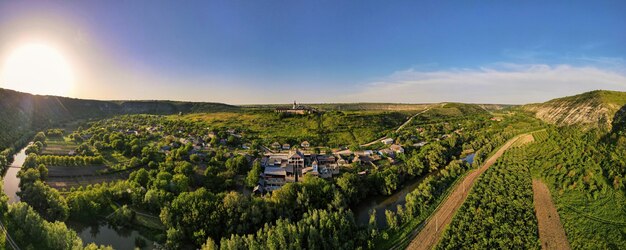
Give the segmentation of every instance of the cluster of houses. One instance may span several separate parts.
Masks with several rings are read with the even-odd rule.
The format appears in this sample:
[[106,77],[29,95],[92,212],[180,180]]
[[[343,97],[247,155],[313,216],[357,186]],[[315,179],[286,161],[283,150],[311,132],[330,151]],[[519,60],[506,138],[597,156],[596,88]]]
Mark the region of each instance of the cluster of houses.
[[[293,147],[290,144],[286,143],[282,144],[278,142],[275,142],[271,144],[271,148],[277,150],[289,150]],[[308,141],[304,141],[299,145],[303,148],[306,149],[310,147],[311,146],[309,142]]]
[[341,161],[337,161],[337,156],[311,153],[304,153],[298,150],[291,150],[287,153],[271,153],[267,154],[262,158],[261,163],[265,170],[261,175],[259,185],[255,188],[255,192],[270,192],[275,190],[290,182],[298,182],[304,175],[309,174],[322,178],[332,178],[333,175],[338,175]]
[[[173,148],[177,148],[177,147],[191,143],[193,147],[191,154],[200,154],[200,151],[205,150],[209,150],[210,146],[210,142],[212,139],[217,137],[217,134],[211,131],[207,135],[203,136],[198,136],[190,134],[184,137],[176,138],[179,140],[171,142],[167,145],[162,146],[160,150],[162,153],[166,153]],[[241,138],[243,136],[239,134],[233,129],[228,129],[226,132],[228,136],[233,136],[237,138]],[[225,145],[229,142],[227,138],[219,138],[218,144]]]
[[[304,175],[308,174],[322,178],[331,178],[335,175],[339,174],[341,166],[342,168],[354,163],[361,164],[370,164],[384,158],[388,159],[392,162],[396,155],[404,153],[404,149],[401,145],[393,144],[393,139],[390,147],[379,150],[366,150],[355,152],[351,152],[331,154],[318,154],[292,149],[289,144],[282,145],[276,142],[271,146],[280,148],[290,151],[283,153],[267,153],[261,160],[261,165],[265,168],[259,179],[259,184],[255,187],[254,192],[259,193],[270,192],[280,188],[286,184],[292,182],[298,182]],[[311,145],[305,141],[301,143],[302,148],[307,148]]]

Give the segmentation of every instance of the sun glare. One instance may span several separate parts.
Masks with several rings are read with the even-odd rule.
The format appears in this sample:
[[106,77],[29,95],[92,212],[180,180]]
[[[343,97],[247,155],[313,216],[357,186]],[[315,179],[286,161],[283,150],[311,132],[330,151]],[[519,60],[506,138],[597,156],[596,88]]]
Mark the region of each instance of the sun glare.
[[74,84],[74,76],[69,63],[58,50],[45,44],[37,43],[33,43],[23,45],[10,52],[6,58],[0,72],[0,87],[36,94],[55,95],[59,95],[63,96],[68,95]]

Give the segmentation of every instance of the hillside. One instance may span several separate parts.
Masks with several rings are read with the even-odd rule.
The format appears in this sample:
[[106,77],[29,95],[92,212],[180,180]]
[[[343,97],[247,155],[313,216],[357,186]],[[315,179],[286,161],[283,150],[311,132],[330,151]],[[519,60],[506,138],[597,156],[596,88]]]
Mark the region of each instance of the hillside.
[[535,113],[536,117],[545,121],[559,126],[576,125],[580,125],[590,127],[597,127],[607,129],[611,129],[614,120],[621,120],[618,114],[623,114],[624,106],[626,103],[626,92],[597,90],[573,96],[565,97],[551,100],[544,103],[523,105],[523,109]]
[[184,113],[230,111],[237,111],[239,107],[218,103],[201,103],[166,101],[108,101],[86,100],[62,97],[34,95],[0,88],[0,149],[7,147],[18,141],[25,135],[37,128],[77,119],[96,118],[114,115],[147,113],[152,114],[176,114],[180,112]]
[[[390,103],[300,103],[303,105],[315,108],[322,111],[420,111],[425,109],[431,104],[412,104]],[[241,107],[252,109],[273,109],[279,107],[285,107],[290,105],[288,104],[263,104],[261,105],[244,105]]]

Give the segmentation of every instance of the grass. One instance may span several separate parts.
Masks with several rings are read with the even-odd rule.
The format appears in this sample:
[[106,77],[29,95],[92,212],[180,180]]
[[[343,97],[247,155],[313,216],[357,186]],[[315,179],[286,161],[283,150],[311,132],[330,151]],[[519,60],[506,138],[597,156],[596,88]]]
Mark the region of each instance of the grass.
[[193,114],[182,116],[170,116],[170,119],[180,119],[200,121],[206,122],[212,129],[233,128],[242,131],[250,138],[258,138],[267,144],[277,141],[281,143],[299,144],[302,140],[307,140],[315,146],[322,145],[334,147],[366,143],[379,138],[405,122],[416,111],[333,111],[316,114],[304,115],[282,116],[271,111],[250,111],[238,113]]
[[119,166],[129,162],[131,160],[119,152],[111,151],[105,151],[101,153],[104,159],[104,165],[117,170],[116,166]]
[[555,196],[556,204],[569,241],[573,249],[594,248],[599,247],[603,249],[626,249],[626,199],[622,193],[608,189],[596,199],[590,199],[585,193],[575,190],[569,191],[565,191],[561,194]]
[[148,216],[141,214],[136,214],[135,221],[135,223],[141,226],[152,229],[159,230],[165,230],[165,226],[162,223],[158,218]]

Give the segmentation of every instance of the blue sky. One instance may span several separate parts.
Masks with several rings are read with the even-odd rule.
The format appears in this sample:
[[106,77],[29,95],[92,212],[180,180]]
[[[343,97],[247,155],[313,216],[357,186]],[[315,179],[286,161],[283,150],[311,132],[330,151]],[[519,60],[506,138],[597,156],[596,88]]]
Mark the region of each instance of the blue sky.
[[295,99],[305,102],[406,102],[413,103],[451,101],[493,103],[520,103],[535,102],[596,89],[626,90],[626,1],[490,1],[157,1],[15,1],[0,3],[0,58],[16,44],[26,39],[40,39],[55,44],[75,65],[79,74],[73,97],[104,99],[164,99],[242,103],[284,103]]

